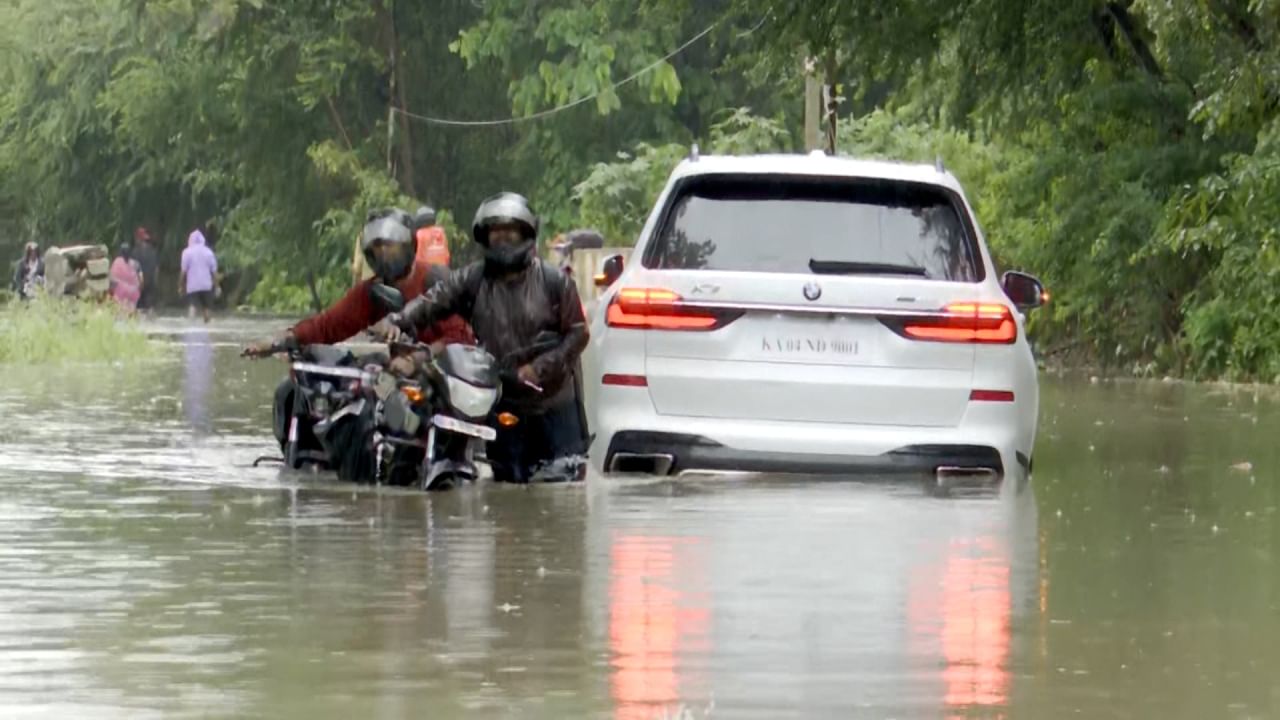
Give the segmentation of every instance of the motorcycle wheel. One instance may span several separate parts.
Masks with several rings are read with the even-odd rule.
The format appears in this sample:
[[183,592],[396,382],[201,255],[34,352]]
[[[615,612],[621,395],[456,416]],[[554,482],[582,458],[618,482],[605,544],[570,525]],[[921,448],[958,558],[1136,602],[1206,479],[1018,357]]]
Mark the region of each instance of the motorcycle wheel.
[[459,484],[457,478],[451,473],[443,473],[436,477],[426,489],[428,492],[444,491],[453,489]]
[[412,484],[416,481],[418,473],[418,466],[413,463],[396,463],[391,466],[387,473],[387,484],[394,486],[408,486]]

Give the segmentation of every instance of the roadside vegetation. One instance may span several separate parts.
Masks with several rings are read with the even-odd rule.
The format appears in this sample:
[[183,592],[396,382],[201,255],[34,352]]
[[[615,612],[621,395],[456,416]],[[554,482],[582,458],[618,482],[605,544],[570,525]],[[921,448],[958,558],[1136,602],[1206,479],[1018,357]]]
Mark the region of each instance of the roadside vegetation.
[[158,352],[158,348],[132,321],[120,318],[114,304],[95,304],[73,300],[57,301],[41,298],[28,303],[12,301],[0,305],[0,364],[20,363],[31,365],[49,365],[72,362],[111,362],[150,358]]

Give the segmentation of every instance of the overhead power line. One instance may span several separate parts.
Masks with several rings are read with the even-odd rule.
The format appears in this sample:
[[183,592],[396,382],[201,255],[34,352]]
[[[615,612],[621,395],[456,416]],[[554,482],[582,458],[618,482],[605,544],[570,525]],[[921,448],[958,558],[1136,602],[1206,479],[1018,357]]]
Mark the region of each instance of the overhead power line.
[[[606,90],[600,90],[587,96],[574,100],[562,105],[525,116],[491,120],[462,120],[432,117],[413,113],[398,107],[392,108],[397,112],[411,119],[430,124],[463,127],[486,127],[507,125],[536,120],[551,116],[594,100]],[[650,72],[696,43],[708,34],[720,24],[719,19],[666,55],[611,86],[608,90],[614,90],[635,80]]]

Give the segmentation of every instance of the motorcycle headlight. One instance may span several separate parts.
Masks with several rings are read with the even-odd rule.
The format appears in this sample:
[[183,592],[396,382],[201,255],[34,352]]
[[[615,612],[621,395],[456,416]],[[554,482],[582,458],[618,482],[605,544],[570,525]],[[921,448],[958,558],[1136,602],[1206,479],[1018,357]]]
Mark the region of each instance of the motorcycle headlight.
[[451,376],[446,376],[447,385],[450,403],[458,412],[468,417],[475,418],[487,416],[498,398],[498,392],[496,388],[479,388]]

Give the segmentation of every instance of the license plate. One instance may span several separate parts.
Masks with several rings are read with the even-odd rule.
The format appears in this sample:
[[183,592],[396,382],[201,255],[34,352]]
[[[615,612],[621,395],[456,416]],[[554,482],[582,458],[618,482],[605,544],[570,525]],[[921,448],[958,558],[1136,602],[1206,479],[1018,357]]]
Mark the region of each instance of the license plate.
[[443,415],[435,415],[431,421],[436,427],[465,435],[482,439],[488,441],[496,440],[496,430],[490,427],[467,422]]
[[872,349],[868,344],[875,334],[868,332],[868,320],[848,318],[834,318],[829,320],[794,319],[769,325],[758,336],[742,338],[748,344],[743,355],[771,362],[790,362],[832,364],[858,364],[866,360]]
[[823,361],[837,363],[855,361],[865,352],[862,341],[855,337],[846,336],[826,337],[814,335],[788,334],[780,333],[764,335],[760,338],[755,349],[762,359],[781,362],[792,361],[808,362]]

